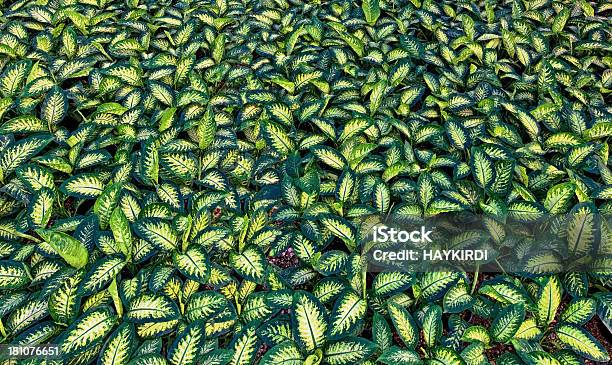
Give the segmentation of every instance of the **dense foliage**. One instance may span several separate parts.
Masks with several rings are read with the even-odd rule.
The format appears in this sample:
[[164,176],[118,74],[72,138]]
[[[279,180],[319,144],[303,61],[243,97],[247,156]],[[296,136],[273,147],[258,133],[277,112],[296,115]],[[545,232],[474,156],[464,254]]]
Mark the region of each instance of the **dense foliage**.
[[[603,0],[486,0],[478,1],[386,0],[324,1],[278,0],[0,0],[0,329],[3,344],[58,344],[64,360],[27,359],[26,364],[247,364],[568,365],[610,361],[605,336],[612,319],[612,229],[605,219],[581,219],[585,214],[612,215],[611,105],[612,73],[612,4]],[[491,244],[519,252],[504,234],[506,217],[528,222],[559,214],[558,226],[579,254],[598,258],[596,271],[536,275],[445,272],[367,272],[361,248],[364,231],[361,218],[375,215],[428,216],[452,212],[485,214]],[[548,257],[543,271],[563,269]]]

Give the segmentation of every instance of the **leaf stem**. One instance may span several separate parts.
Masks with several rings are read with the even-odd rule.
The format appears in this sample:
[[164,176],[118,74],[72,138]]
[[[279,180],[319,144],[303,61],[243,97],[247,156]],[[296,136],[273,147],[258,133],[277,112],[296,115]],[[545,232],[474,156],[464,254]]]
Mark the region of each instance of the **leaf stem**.
[[495,261],[503,273],[504,275],[508,275],[507,273],[501,264],[498,260],[499,259],[495,259]]
[[474,294],[476,287],[479,275],[479,267],[480,265],[478,264],[475,273],[474,271],[474,276],[472,285],[470,293],[472,295]]

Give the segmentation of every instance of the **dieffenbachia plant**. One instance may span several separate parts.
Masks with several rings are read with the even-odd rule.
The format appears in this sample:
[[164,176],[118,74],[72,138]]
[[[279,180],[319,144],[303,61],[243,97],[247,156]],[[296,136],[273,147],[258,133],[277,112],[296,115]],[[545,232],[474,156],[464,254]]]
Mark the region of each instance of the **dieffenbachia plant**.
[[[612,213],[612,176],[610,160],[612,67],[611,3],[601,0],[502,0],[498,1],[364,0],[313,1],[291,0],[0,0],[0,332],[2,345],[57,344],[63,359],[24,359],[23,364],[206,365],[390,364],[397,365],[568,365],[610,361],[609,329],[612,318],[612,229],[605,220],[582,219],[585,213],[609,218]],[[362,249],[364,216],[431,216],[462,211],[482,215],[487,223],[486,237],[499,248],[519,252],[503,231],[506,218],[528,222],[552,215],[567,217],[557,225],[577,252],[598,258],[593,271],[556,273],[368,272]]]

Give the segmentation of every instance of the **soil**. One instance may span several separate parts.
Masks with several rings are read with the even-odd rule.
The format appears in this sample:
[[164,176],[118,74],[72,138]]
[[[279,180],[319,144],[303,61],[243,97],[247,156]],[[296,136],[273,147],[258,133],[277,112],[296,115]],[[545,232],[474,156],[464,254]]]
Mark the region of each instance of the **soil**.
[[405,346],[403,342],[399,336],[396,331],[393,331],[393,341],[395,344],[396,345],[401,348],[405,348]]
[[[612,335],[597,316],[594,316],[591,320],[584,325],[584,328],[592,334],[603,346],[612,358]],[[586,360],[583,362],[587,365],[603,364],[605,363],[598,363],[590,360]]]
[[497,359],[503,354],[507,352],[515,352],[514,347],[511,345],[507,345],[500,343],[496,343],[496,345],[495,346],[485,350],[485,355],[490,363],[494,365],[496,364],[496,359]]
[[[393,334],[392,338],[395,345],[401,348],[406,348],[405,344],[403,342],[395,330],[391,333]],[[416,349],[426,348],[425,347],[425,343],[423,333],[422,331],[419,331],[419,341],[416,347]]]
[[286,250],[275,256],[268,257],[268,262],[282,269],[292,268],[293,267],[297,267],[299,263],[299,258],[295,254],[292,247],[286,248]]
[[256,362],[267,352],[270,347],[267,344],[263,343],[265,344],[261,344],[256,354],[255,361]]
[[468,321],[470,324],[483,326],[484,327],[488,329],[489,327],[490,329],[491,321],[491,320],[477,316],[473,314],[472,314],[469,319]]
[[63,204],[64,208],[69,209],[67,210],[72,210],[74,207],[75,199],[71,197],[67,197]]

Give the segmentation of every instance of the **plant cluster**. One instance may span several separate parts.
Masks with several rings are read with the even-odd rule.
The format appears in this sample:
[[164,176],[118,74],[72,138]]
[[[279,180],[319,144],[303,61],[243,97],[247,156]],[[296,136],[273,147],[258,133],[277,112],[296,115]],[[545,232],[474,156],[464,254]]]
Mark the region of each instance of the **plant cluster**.
[[[488,0],[476,1],[390,0],[0,0],[0,331],[3,345],[57,344],[62,359],[22,359],[23,364],[178,365],[318,365],[382,364],[393,365],[574,365],[610,362],[609,331],[612,318],[612,228],[606,218],[612,214],[611,106],[612,74],[612,4],[603,0]],[[534,259],[541,273],[369,272],[362,252],[367,218],[375,216],[426,217],[463,212],[483,215],[487,234],[466,232],[462,240],[486,240],[499,249],[517,253],[521,247],[505,233],[507,218],[526,223],[557,215],[556,228],[576,255],[596,258],[590,272],[565,272],[553,255]]]

